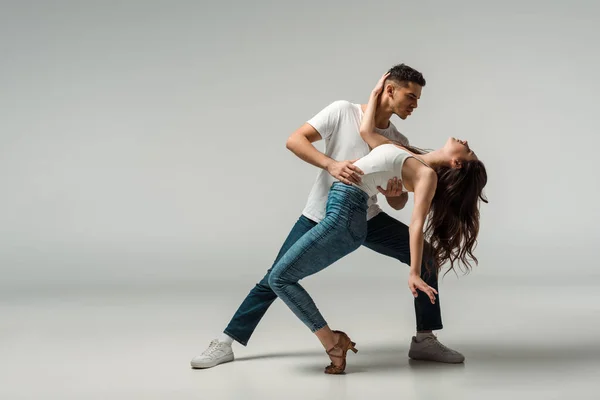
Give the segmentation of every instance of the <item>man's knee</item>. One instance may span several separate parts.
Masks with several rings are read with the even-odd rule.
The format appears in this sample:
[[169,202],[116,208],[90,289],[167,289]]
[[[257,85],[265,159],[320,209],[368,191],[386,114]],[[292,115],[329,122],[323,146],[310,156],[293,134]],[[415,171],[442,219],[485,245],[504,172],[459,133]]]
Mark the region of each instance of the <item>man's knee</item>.
[[273,291],[268,281],[269,280],[264,280],[258,283],[257,283],[253,289],[256,292],[260,293],[264,293],[273,292]]

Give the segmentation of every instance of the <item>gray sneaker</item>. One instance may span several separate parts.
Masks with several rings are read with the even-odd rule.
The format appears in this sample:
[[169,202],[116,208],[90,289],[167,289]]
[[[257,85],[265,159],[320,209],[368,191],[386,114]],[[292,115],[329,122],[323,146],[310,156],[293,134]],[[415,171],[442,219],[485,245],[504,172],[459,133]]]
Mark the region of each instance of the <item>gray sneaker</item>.
[[408,355],[411,359],[418,360],[433,361],[445,363],[464,363],[465,357],[460,353],[447,347],[438,341],[438,339],[433,334],[426,337],[418,343],[415,336],[413,336],[410,348]]

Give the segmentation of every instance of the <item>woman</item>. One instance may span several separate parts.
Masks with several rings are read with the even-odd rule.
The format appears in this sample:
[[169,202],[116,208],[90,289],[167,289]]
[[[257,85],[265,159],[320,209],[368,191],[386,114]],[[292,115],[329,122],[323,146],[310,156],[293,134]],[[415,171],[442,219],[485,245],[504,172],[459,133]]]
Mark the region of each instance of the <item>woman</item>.
[[[418,150],[401,146],[374,132],[374,118],[377,102],[388,74],[380,79],[371,96],[361,124],[361,135],[373,150],[355,163],[364,173],[361,184],[352,186],[336,181],[330,189],[325,218],[302,237],[285,253],[270,272],[269,286],[320,340],[331,360],[331,364],[324,371],[330,374],[344,373],[346,363],[347,350],[357,351],[354,344],[344,332],[331,330],[308,294],[297,281],[318,272],[360,247],[367,235],[367,199],[378,192],[377,186],[383,187],[391,177],[400,176],[405,190],[414,193],[414,207],[409,228],[411,261],[408,286],[416,297],[418,289],[425,293],[434,304],[437,291],[425,283],[420,277],[425,233],[429,235],[431,251],[428,264],[439,270],[446,261],[450,261],[452,270],[457,261],[470,268],[469,258],[477,261],[472,252],[475,245],[479,227],[478,199],[487,202],[481,193],[488,179],[485,168],[468,146],[466,141],[450,138],[442,148],[425,154]],[[429,216],[429,222],[425,230],[425,220]]]

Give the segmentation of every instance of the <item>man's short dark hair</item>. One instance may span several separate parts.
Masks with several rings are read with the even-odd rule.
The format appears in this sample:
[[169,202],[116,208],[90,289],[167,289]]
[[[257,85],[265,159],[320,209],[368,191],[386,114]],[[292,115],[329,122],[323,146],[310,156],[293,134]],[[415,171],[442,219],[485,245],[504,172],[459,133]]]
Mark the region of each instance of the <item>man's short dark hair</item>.
[[392,80],[399,84],[404,85],[409,82],[413,82],[423,87],[427,84],[422,74],[418,71],[404,64],[394,65],[388,72],[391,73],[387,79]]

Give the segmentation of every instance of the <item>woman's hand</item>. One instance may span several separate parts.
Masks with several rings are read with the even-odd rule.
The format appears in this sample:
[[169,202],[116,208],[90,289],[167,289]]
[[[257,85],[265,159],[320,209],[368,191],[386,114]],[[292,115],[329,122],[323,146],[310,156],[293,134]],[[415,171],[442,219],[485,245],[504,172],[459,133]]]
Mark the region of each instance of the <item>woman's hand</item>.
[[386,197],[397,197],[401,196],[404,192],[403,191],[402,181],[395,177],[389,180],[385,190],[381,186],[377,186],[378,191]]
[[438,294],[437,290],[427,284],[423,281],[421,277],[414,274],[409,275],[408,285],[410,290],[415,298],[418,296],[417,289],[418,289],[425,293],[429,297],[432,304],[435,304],[435,295]]
[[383,75],[377,83],[375,87],[372,91],[372,95],[375,96],[377,96],[382,93],[384,86],[385,80],[389,77],[390,73],[388,72]]

